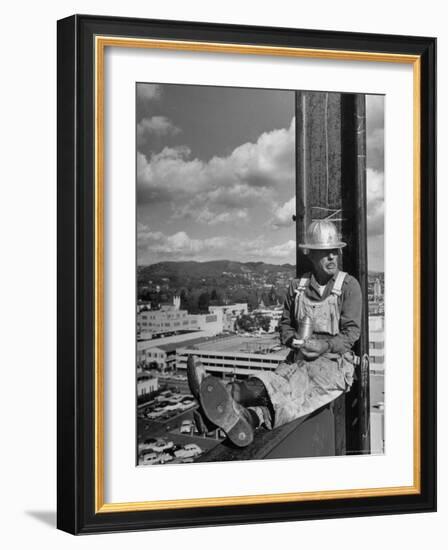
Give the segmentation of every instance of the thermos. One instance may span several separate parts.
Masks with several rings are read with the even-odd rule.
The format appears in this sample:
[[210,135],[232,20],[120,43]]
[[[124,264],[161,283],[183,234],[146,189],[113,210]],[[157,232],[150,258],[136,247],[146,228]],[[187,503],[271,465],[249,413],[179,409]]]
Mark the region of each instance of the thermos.
[[298,324],[297,339],[304,342],[312,336],[313,332],[313,322],[311,318],[307,316],[300,320]]

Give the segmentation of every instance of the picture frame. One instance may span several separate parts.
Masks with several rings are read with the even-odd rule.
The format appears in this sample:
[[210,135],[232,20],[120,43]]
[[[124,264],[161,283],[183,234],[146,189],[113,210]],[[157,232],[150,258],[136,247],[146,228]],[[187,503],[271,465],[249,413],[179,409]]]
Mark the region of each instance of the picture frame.
[[[199,23],[75,15],[58,22],[58,382],[57,414],[58,418],[57,527],[73,534],[301,520],[436,511],[436,198],[436,42],[434,38]],[[413,374],[413,483],[403,486],[273,493],[269,494],[154,500],[149,489],[146,500],[139,502],[108,502],[105,498],[104,316],[106,300],[103,283],[105,274],[104,251],[108,244],[105,223],[108,188],[105,184],[104,147],[107,112],[105,105],[105,50],[112,47],[234,55],[269,56],[276,60],[288,57],[331,61],[399,64],[413,67],[413,238],[414,242],[413,283]]]

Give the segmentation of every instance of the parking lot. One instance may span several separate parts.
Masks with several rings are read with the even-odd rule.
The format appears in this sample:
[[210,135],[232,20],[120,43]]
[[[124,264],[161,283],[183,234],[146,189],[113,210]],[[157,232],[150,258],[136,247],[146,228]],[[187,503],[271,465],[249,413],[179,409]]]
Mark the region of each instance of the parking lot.
[[[188,404],[192,397],[172,392],[164,392],[137,408],[137,442],[138,464],[159,464],[168,463],[191,462],[206,451],[210,450],[222,441],[222,434],[214,432],[202,436],[196,432],[193,418],[193,412],[199,406],[195,402],[185,410],[175,409],[170,411],[170,405],[181,402]],[[158,414],[154,417],[154,410]],[[195,446],[199,447],[200,453]]]

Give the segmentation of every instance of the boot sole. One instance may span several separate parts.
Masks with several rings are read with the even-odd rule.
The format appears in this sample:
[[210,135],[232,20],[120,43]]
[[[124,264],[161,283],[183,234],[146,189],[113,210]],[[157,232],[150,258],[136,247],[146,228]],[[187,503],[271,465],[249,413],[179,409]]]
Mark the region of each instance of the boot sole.
[[211,376],[207,376],[202,382],[200,388],[200,400],[202,408],[208,419],[223,430],[234,445],[241,447],[245,447],[252,443],[253,439],[253,428],[250,423],[235,410],[234,402],[223,383],[218,378]]
[[195,365],[195,361],[192,356],[189,356],[187,360],[187,378],[191,393],[199,401],[200,381],[200,377],[198,373],[197,368]]

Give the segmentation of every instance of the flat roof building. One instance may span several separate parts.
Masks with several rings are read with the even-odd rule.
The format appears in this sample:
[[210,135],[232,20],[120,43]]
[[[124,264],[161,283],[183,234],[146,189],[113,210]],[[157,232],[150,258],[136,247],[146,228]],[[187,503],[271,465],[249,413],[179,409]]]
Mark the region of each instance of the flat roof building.
[[371,373],[383,373],[385,367],[384,363],[385,359],[384,346],[385,348],[384,331],[384,315],[369,315],[369,347],[370,369]]
[[285,360],[289,350],[279,344],[278,338],[270,336],[257,338],[246,336],[231,336],[206,342],[200,342],[195,345],[190,345],[177,349],[177,367],[178,371],[186,370],[188,355],[195,355],[200,359],[207,372],[229,377],[237,376],[242,377],[253,375],[258,371],[270,371],[275,370],[279,363]]

